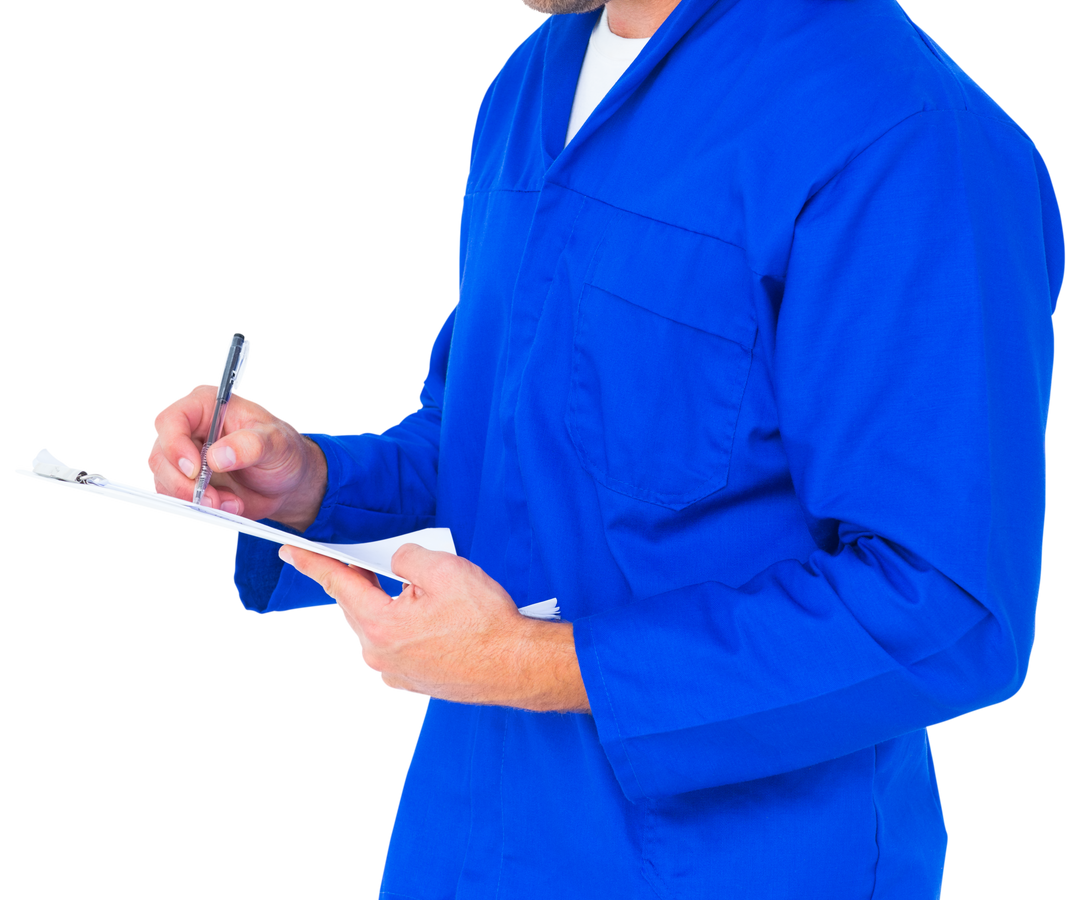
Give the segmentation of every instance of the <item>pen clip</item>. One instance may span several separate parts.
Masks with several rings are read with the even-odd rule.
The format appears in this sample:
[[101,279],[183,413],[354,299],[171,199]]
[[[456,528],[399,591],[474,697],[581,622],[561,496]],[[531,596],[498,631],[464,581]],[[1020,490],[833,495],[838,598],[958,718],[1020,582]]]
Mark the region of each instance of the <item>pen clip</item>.
[[[227,403],[239,379],[247,354],[248,342],[243,334],[235,333],[232,339],[217,397],[218,404]],[[211,434],[211,443],[215,437]]]

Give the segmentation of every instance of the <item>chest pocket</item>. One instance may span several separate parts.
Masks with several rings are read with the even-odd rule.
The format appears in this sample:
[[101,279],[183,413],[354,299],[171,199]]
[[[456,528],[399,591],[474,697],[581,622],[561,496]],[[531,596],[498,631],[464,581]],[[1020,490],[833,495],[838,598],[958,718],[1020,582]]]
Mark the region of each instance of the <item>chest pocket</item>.
[[565,422],[582,465],[597,482],[613,491],[678,511],[724,487],[727,482],[733,440],[756,337],[751,300],[751,275],[740,247],[621,211],[614,214],[593,260],[576,309],[572,369]]

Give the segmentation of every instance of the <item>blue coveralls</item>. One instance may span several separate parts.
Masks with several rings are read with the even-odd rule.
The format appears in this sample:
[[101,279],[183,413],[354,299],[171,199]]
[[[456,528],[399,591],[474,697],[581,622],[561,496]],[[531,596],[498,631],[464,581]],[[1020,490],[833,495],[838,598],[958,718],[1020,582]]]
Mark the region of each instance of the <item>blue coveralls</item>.
[[[1044,500],[1043,442],[1052,362],[1051,315],[1062,277],[1064,243],[1045,165],[1027,136],[890,0],[683,0],[565,150],[563,143],[578,71],[596,14],[551,17],[515,52],[488,92],[478,118],[462,221],[460,302],[436,342],[421,409],[382,436],[316,437],[329,462],[329,490],[309,537],[345,542],[377,539],[432,525],[449,526],[459,550],[504,586],[520,606],[556,596],[573,632],[593,715],[545,714],[431,701],[401,802],[382,885],[385,898],[747,898],[922,900],[938,894],[946,841],[925,726],[1009,697],[1023,681],[1033,636]],[[317,586],[278,562],[275,547],[242,536],[236,574],[246,606],[263,611],[330,602]]]

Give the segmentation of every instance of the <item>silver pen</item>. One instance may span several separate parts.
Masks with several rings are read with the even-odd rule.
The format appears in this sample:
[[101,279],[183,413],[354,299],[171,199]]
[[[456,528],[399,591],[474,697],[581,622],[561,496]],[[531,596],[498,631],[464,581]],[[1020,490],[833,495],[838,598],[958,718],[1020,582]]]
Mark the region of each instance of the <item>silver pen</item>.
[[208,450],[221,436],[227,407],[246,355],[247,343],[243,335],[238,333],[233,336],[220,386],[216,398],[214,412],[207,438],[202,448],[200,472],[196,481],[192,501],[195,505],[200,505],[212,474],[208,461]]

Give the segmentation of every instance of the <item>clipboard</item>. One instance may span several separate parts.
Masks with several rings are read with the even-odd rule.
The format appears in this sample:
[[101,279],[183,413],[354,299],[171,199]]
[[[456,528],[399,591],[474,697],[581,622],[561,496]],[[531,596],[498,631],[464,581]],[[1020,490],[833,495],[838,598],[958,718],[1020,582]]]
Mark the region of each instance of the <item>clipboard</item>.
[[[263,523],[191,502],[112,482],[103,476],[67,466],[54,457],[46,450],[42,450],[32,463],[32,471],[16,470],[21,474],[37,481],[76,490],[84,494],[107,497],[264,539],[280,544],[306,549],[404,583],[410,583],[392,571],[391,560],[394,553],[403,544],[414,543],[431,550],[457,554],[450,530],[446,528],[429,528],[378,541],[352,544],[336,544],[313,541]],[[519,608],[521,614],[533,618],[557,620],[561,617],[555,598]]]

